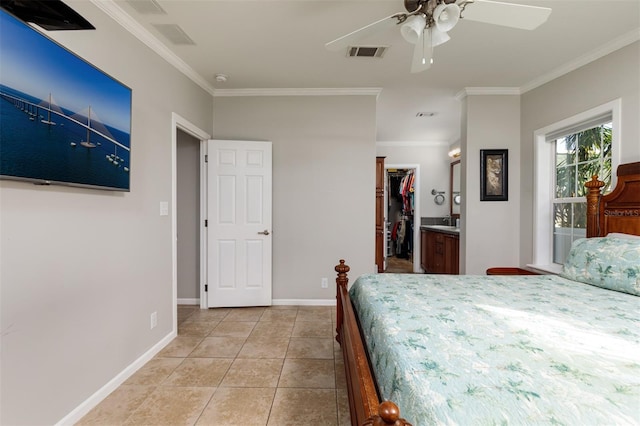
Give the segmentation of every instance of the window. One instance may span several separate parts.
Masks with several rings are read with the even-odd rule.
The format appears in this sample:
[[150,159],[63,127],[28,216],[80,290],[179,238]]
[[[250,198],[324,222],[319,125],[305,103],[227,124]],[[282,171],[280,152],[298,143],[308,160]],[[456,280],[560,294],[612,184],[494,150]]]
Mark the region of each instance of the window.
[[611,181],[611,145],[612,125],[610,117],[605,117],[602,123],[581,131],[571,133],[551,141],[554,145],[555,157],[555,192],[552,203],[553,207],[553,264],[564,264],[572,243],[576,239],[586,237],[586,189],[583,184],[594,175],[598,175],[600,180],[605,182],[604,192],[609,192]]
[[535,151],[534,202],[534,241],[533,266],[553,272],[560,272],[565,261],[573,241],[586,236],[586,189],[584,185],[595,173],[606,185],[602,192],[608,192],[615,183],[615,169],[619,162],[620,100],[616,100],[539,130],[534,133]]

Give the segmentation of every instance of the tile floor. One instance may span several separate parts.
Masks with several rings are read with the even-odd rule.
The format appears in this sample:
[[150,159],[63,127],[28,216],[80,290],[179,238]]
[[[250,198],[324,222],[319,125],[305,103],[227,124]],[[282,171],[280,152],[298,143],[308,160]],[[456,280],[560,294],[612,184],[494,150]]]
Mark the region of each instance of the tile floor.
[[385,273],[413,273],[413,263],[411,259],[402,259],[395,256],[388,256],[387,259],[387,263]]
[[283,306],[263,308],[245,308],[201,310],[194,306],[179,305],[178,310],[178,336],[165,348],[76,424],[83,425],[227,425],[249,426],[294,425],[342,426],[350,425],[344,368],[340,347],[335,341],[335,308]]

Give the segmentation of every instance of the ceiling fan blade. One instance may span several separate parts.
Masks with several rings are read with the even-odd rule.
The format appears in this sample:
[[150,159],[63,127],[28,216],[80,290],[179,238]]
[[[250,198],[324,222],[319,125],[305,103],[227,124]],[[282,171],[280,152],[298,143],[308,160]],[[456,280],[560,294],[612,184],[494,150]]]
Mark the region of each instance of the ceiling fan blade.
[[429,29],[424,29],[421,33],[415,45],[411,69],[411,73],[416,73],[424,71],[430,68],[431,64],[432,54],[431,35]]
[[401,21],[397,18],[401,16],[406,16],[406,14],[398,13],[385,18],[384,18],[352,32],[325,44],[326,48],[331,51],[337,51],[349,46],[354,42],[370,34],[396,26]]
[[[487,0],[477,0],[467,4],[462,14],[462,19],[522,29],[532,30],[544,23],[548,18],[552,10],[550,8],[516,4],[499,2]],[[464,4],[464,0],[460,1]]]

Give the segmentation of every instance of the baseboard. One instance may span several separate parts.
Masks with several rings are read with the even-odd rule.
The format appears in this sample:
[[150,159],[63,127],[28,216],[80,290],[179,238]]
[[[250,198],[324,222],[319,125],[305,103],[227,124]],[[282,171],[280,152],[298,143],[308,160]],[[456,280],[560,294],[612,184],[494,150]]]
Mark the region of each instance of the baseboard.
[[180,305],[200,305],[200,299],[198,298],[178,298],[177,300],[177,304]]
[[58,422],[55,426],[71,425],[75,424],[85,415],[108,396],[112,392],[136,372],[140,368],[150,360],[176,337],[176,332],[172,331],[150,349],[123,370],[111,380]]
[[325,300],[327,299],[273,299],[272,302],[273,305],[288,305],[311,306],[336,306],[336,300],[334,299]]

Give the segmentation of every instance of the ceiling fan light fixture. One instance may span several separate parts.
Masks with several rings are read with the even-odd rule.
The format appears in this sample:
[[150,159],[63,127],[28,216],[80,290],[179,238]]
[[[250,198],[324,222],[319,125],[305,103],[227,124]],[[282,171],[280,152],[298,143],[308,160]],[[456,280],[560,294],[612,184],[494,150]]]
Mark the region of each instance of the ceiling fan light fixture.
[[431,38],[432,46],[435,47],[445,43],[450,40],[450,36],[445,32],[440,31],[439,29],[435,27],[431,27],[429,30],[431,31]]
[[412,44],[416,44],[420,37],[426,26],[426,19],[424,15],[420,14],[421,15],[415,15],[408,18],[401,28],[401,33],[404,39],[408,42]]
[[441,3],[434,9],[433,16],[436,28],[440,31],[445,33],[453,29],[459,20],[461,11],[460,7],[455,3]]

